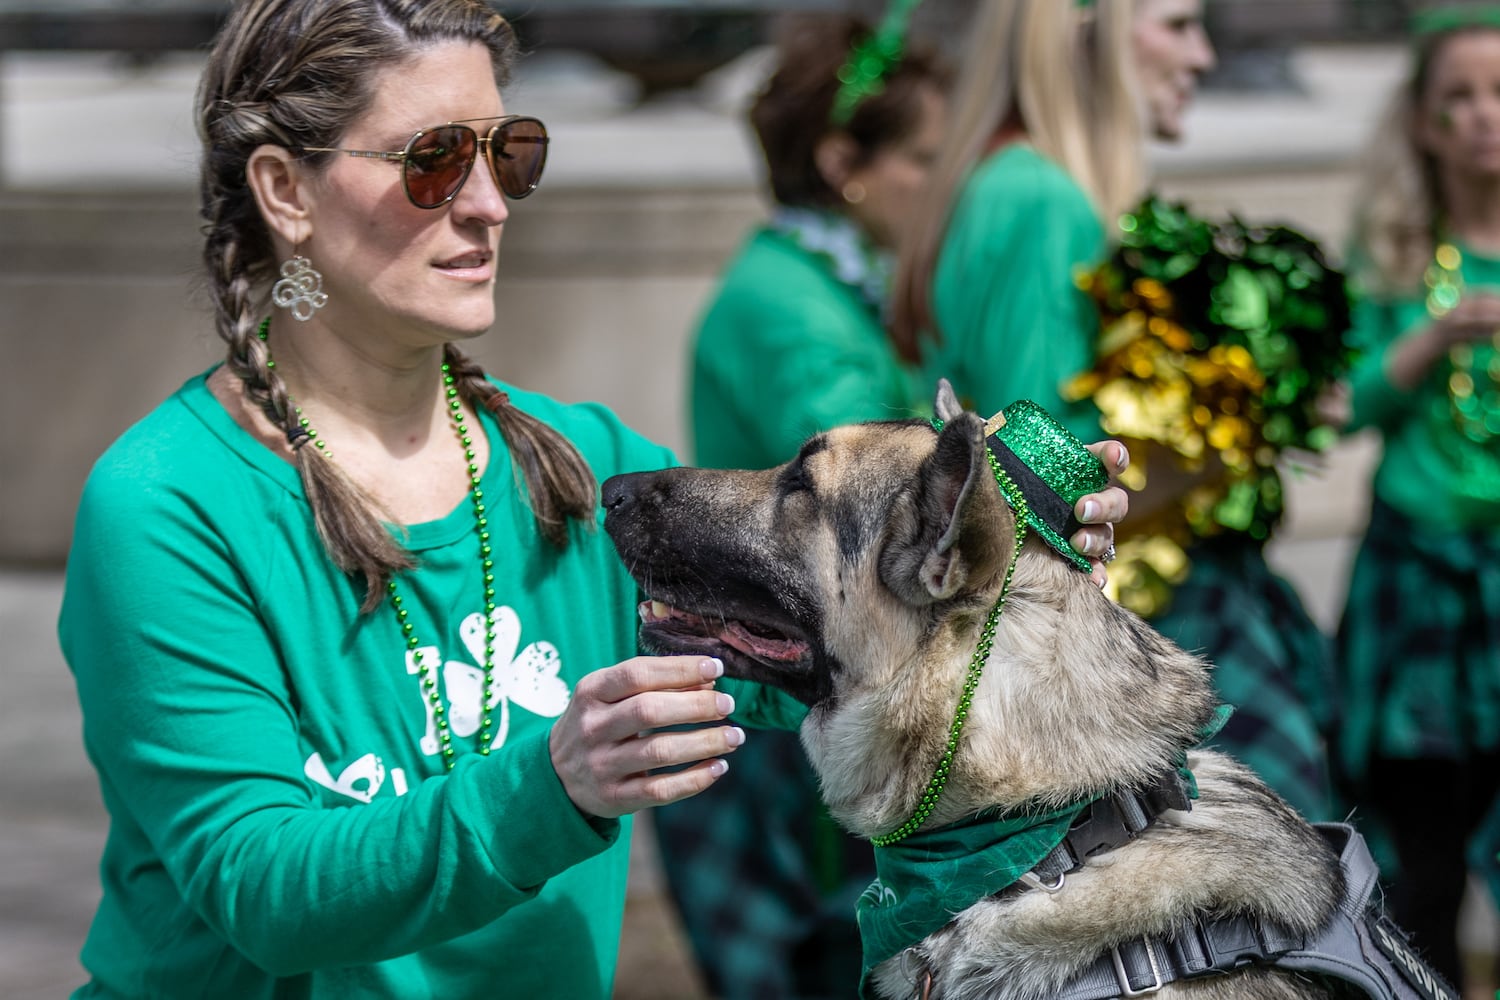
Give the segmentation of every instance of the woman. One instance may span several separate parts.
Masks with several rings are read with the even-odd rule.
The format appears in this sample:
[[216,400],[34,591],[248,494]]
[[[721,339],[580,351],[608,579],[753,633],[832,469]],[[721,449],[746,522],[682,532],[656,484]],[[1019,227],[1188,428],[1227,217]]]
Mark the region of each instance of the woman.
[[[793,16],[780,22],[776,67],[748,113],[764,157],[773,209],[729,264],[693,338],[691,366],[691,430],[697,464],[726,468],[763,468],[790,459],[808,435],[848,422],[905,417],[930,411],[933,385],[919,386],[913,371],[894,355],[883,327],[893,252],[941,142],[947,71],[930,51],[906,44],[862,95],[840,81],[840,73],[878,33],[855,17]],[[841,832],[821,806],[816,781],[795,734],[765,733],[736,756],[734,777],[708,795],[654,811],[665,873],[710,993],[720,998],[847,996],[860,976],[861,953],[854,903],[875,875],[870,846]]]
[[[507,115],[500,93],[515,43],[508,24],[479,0],[249,0],[234,7],[209,56],[199,93],[205,257],[226,363],[190,381],[102,456],[84,491],[67,577],[59,637],[78,686],[86,742],[112,820],[101,869],[104,895],[81,958],[92,978],[79,997],[610,996],[622,918],[631,812],[696,794],[718,779],[744,731],[723,721],[736,706],[712,659],[634,657],[634,588],[596,524],[596,478],[673,461],[598,406],[569,406],[491,381],[454,346],[493,324],[495,254],[510,199],[527,196],[540,179],[547,133],[536,119]],[[737,687],[740,713],[763,724],[794,726],[802,711],[750,686]],[[1103,515],[1118,520],[1123,496],[1097,496]]]
[[917,385],[914,373],[894,355],[883,330],[893,253],[942,140],[948,73],[931,51],[908,46],[880,79],[879,90],[858,101],[844,121],[835,121],[835,103],[843,89],[838,75],[850,52],[872,35],[871,28],[853,17],[801,17],[783,21],[776,68],[748,114],[764,156],[773,209],[769,222],[756,228],[730,264],[702,319],[692,345],[691,411],[695,458],[700,464],[728,468],[760,468],[786,461],[809,434],[851,421],[902,417],[929,407],[934,385]]
[[1358,551],[1337,639],[1344,720],[1338,758],[1357,802],[1384,824],[1397,862],[1391,899],[1395,917],[1424,943],[1435,967],[1455,981],[1460,979],[1455,923],[1466,882],[1465,847],[1500,788],[1500,439],[1496,330],[1500,328],[1500,18],[1491,6],[1437,8],[1415,18],[1414,67],[1373,147],[1358,199],[1350,264],[1359,292],[1354,332],[1365,351],[1351,378],[1352,429],[1374,428],[1383,439],[1367,532]]
[[[1198,77],[1214,64],[1214,52],[1202,28],[1200,0],[1104,0],[1080,5],[1039,0],[991,0],[982,7],[954,100],[954,124],[896,282],[893,338],[902,356],[951,379],[959,393],[980,412],[993,412],[1016,398],[1033,398],[1086,440],[1098,437],[1100,412],[1090,399],[1064,400],[1061,386],[1094,365],[1100,332],[1099,315],[1076,281],[1080,270],[1103,261],[1115,219],[1142,196],[1144,138],[1177,139]],[[1331,808],[1323,739],[1305,695],[1321,681],[1325,642],[1288,585],[1265,566],[1261,539],[1242,537],[1191,552],[1193,571],[1173,592],[1171,608],[1152,620],[1162,632],[1215,661],[1218,693],[1238,709],[1215,743],[1249,763],[1286,798],[1313,819],[1327,818]],[[1155,473],[1135,506],[1147,514],[1173,501],[1194,481]],[[1146,456],[1153,470],[1169,460]]]

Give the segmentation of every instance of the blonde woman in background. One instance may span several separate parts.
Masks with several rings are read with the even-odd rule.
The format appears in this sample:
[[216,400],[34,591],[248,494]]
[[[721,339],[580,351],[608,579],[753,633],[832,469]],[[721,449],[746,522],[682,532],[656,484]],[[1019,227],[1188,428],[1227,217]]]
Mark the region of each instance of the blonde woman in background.
[[[1084,5],[1054,0],[990,0],[979,7],[950,112],[950,129],[897,273],[892,334],[899,353],[936,376],[949,377],[965,402],[988,414],[1020,398],[1033,398],[1088,441],[1098,434],[1098,413],[1087,403],[1063,404],[1059,382],[1089,366],[1098,325],[1094,308],[1074,283],[1075,269],[1101,261],[1108,245],[1106,226],[1144,190],[1143,123],[1132,81],[1132,40],[1138,8],[1185,0],[1104,0]],[[1206,69],[1213,57],[1204,40],[1199,60]],[[1196,16],[1196,0],[1184,2]]]
[[1358,290],[1354,332],[1365,354],[1351,377],[1352,430],[1375,429],[1383,442],[1367,532],[1356,557],[1337,641],[1343,714],[1338,761],[1356,804],[1382,822],[1396,857],[1390,901],[1396,919],[1426,944],[1432,964],[1456,983],[1462,977],[1455,926],[1466,883],[1465,848],[1498,888],[1496,852],[1500,842],[1500,808],[1493,812],[1489,833],[1475,835],[1500,786],[1500,351],[1500,6],[1464,4],[1429,8],[1415,17],[1413,71],[1398,93],[1369,157],[1357,200],[1349,265]]
[[[1177,140],[1199,77],[1215,64],[1215,54],[1202,26],[1201,0],[988,0],[980,9],[952,104],[952,126],[912,240],[897,273],[893,335],[898,351],[932,376],[947,376],[972,408],[990,414],[1018,398],[1035,399],[1086,441],[1100,436],[1100,412],[1089,399],[1064,399],[1062,385],[1094,365],[1100,334],[1099,312],[1077,283],[1080,270],[1102,263],[1114,238],[1115,220],[1145,194],[1144,146],[1148,138]],[[1263,556],[1264,539],[1240,537],[1194,548],[1191,574],[1172,591],[1171,606],[1151,619],[1162,632],[1215,661],[1219,694],[1238,709],[1215,742],[1253,767],[1290,802],[1312,819],[1331,818],[1331,784],[1322,730],[1307,691],[1327,687],[1328,644],[1288,583],[1271,572]],[[1133,514],[1141,518],[1178,499],[1190,482],[1161,468],[1174,460],[1146,453],[1152,473],[1145,491],[1133,499]]]

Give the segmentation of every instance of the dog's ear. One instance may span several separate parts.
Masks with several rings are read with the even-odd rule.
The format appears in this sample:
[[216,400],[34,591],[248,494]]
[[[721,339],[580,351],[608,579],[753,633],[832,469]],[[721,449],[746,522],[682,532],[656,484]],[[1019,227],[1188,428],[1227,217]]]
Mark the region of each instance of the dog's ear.
[[945,422],[950,421],[960,415],[963,411],[950,382],[945,378],[940,378],[937,387],[934,405],[934,413],[937,418]]
[[965,588],[988,580],[1004,566],[1013,544],[1014,519],[1000,494],[987,457],[981,418],[961,411],[946,421],[934,451],[923,461],[913,502],[881,555],[881,576],[888,587],[913,605],[952,598]]

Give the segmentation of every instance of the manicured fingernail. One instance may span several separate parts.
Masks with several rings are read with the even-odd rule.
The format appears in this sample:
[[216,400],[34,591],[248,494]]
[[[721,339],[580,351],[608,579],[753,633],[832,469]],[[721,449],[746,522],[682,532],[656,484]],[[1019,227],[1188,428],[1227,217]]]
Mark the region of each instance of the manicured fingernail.
[[1129,467],[1130,461],[1130,454],[1127,448],[1120,446],[1116,463],[1121,471]]
[[700,664],[701,674],[705,680],[713,680],[718,678],[723,675],[723,666],[722,661],[717,658],[712,658],[704,660]]
[[716,705],[721,714],[727,716],[733,712],[735,705],[735,699],[730,695],[719,691],[716,695]]
[[732,747],[737,747],[743,744],[745,740],[745,734],[742,728],[736,727],[730,727],[726,735],[726,742]]
[[1107,579],[1096,579],[1095,582],[1097,587],[1102,590],[1106,587],[1107,583]]
[[1090,523],[1096,519],[1100,511],[1100,507],[1097,501],[1090,500],[1085,502],[1083,513],[1083,520]]
[[719,758],[710,763],[709,768],[710,773],[716,777],[721,776],[726,773],[728,769],[728,762]]

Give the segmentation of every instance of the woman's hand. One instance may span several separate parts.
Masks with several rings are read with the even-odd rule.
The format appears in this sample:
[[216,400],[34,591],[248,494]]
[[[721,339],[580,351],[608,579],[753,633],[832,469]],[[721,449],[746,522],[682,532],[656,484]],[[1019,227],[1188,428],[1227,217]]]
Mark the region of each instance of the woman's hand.
[[1410,391],[1425,379],[1432,368],[1455,346],[1492,339],[1500,329],[1500,296],[1490,292],[1470,292],[1448,313],[1434,320],[1415,334],[1401,338],[1392,345],[1384,362],[1385,376],[1392,386],[1403,391]]
[[[1084,526],[1071,537],[1070,542],[1075,550],[1089,558],[1091,565],[1091,579],[1102,589],[1107,579],[1105,565],[1114,555],[1114,526],[1126,516],[1129,504],[1125,490],[1117,485],[1112,485],[1102,492],[1081,497],[1075,506],[1074,515]],[[1118,441],[1106,440],[1086,447],[1103,462],[1113,483],[1130,463],[1129,450]]]
[[1490,292],[1470,292],[1448,313],[1434,321],[1430,329],[1438,339],[1440,348],[1444,351],[1461,344],[1490,340],[1500,328],[1500,296]]
[[[713,682],[724,672],[720,661],[699,656],[638,657],[584,676],[575,686],[569,706],[550,731],[549,747],[553,765],[569,797],[582,812],[607,819],[684,799],[705,790],[727,771],[727,762],[721,758],[744,742],[743,730],[727,725],[667,732],[655,731],[665,727],[724,720],[735,708],[732,696],[713,690]],[[653,771],[685,764],[692,766],[666,774]]]

